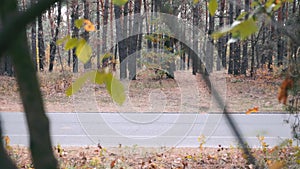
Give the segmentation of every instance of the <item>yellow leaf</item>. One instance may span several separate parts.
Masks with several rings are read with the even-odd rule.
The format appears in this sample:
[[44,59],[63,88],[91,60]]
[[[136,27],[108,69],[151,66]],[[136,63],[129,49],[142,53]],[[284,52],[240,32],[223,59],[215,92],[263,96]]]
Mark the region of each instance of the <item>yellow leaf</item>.
[[248,37],[256,32],[257,32],[258,29],[256,24],[253,18],[251,18],[247,20],[240,23],[241,24],[236,25],[234,29],[233,28],[232,32],[238,32],[240,36],[240,39],[244,40],[244,39],[248,38]]
[[193,0],[193,4],[197,4],[199,1],[200,0]]
[[111,73],[108,73],[106,77],[105,78],[105,82],[107,90],[115,102],[119,104],[119,105],[123,104],[126,98],[125,91],[124,93],[124,88],[122,84],[119,80],[115,79]]
[[75,26],[79,29],[82,27],[85,19],[79,19],[75,20]]
[[127,0],[113,0],[113,3],[116,5],[120,6],[124,5],[129,1]]
[[91,71],[93,72],[88,72],[83,75],[77,79],[72,84],[65,92],[67,96],[70,96],[75,93],[79,91],[80,89],[88,79],[90,79],[95,78],[96,74],[96,71]]
[[78,43],[78,39],[76,38],[72,38],[68,40],[65,45],[65,50],[70,50],[76,47]]
[[211,16],[215,16],[214,15],[218,7],[218,3],[217,0],[210,0],[208,6],[209,11]]
[[259,108],[257,107],[253,107],[255,108],[248,109],[246,113],[247,115],[255,112],[258,112]]
[[57,45],[60,45],[70,39],[70,35],[68,35],[62,38],[63,39],[58,39],[56,42]]

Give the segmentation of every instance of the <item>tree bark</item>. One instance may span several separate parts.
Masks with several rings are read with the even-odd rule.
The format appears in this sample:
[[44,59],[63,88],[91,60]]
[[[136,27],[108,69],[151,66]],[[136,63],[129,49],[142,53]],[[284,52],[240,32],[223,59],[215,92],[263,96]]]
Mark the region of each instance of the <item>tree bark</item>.
[[[233,52],[234,48],[234,44],[231,43],[230,45],[229,58],[228,73],[229,74],[233,74],[234,68],[234,54]],[[233,4],[230,0],[229,3],[229,20],[230,24],[229,22],[230,26],[233,22],[233,16],[234,12],[233,11]]]
[[[96,25],[97,31],[97,38],[99,41],[101,37],[100,36],[100,7],[101,3],[100,5],[100,0],[98,0],[96,1],[97,5],[96,18],[96,23],[97,27]],[[97,69],[101,68],[100,67],[100,43],[98,40],[96,46],[96,51],[97,65]]]
[[44,67],[45,53],[44,36],[43,29],[43,23],[42,21],[43,15],[40,15],[38,18],[38,42],[39,58],[39,70],[42,71],[44,70]]
[[193,41],[193,45],[192,60],[192,74],[195,76],[198,70],[198,59],[199,59],[197,54],[199,49],[198,46],[198,32],[197,30],[199,22],[199,8],[198,8],[200,3],[199,2],[196,4],[194,4],[193,11]]
[[[31,50],[32,60],[35,68],[37,71],[37,52],[36,37],[36,29],[37,23],[36,25],[36,20],[35,18],[33,22],[32,20],[31,27]],[[36,0],[31,0],[31,6],[36,3]]]
[[[106,53],[107,51],[107,35],[108,19],[108,15],[109,5],[109,1],[107,0],[105,0],[104,4],[103,13],[104,13],[103,17],[103,21],[102,30],[103,30],[102,35],[102,52]],[[106,67],[108,64],[108,58],[106,58],[102,60],[102,67]]]
[[137,33],[139,29],[140,20],[141,2],[140,0],[135,0],[134,3],[134,14],[132,33],[131,44],[130,57],[128,61],[129,61],[129,79],[132,80],[136,80],[136,64],[137,52],[136,54],[138,47],[138,35],[135,35],[135,33]]
[[[72,8],[73,12],[72,10],[71,20],[72,26],[71,25],[72,29],[72,37],[74,38],[78,38],[79,34],[79,30],[78,29],[75,25],[75,19],[76,21],[79,17],[79,9],[78,2],[77,0],[72,2]],[[72,52],[73,54],[73,73],[77,73],[78,71],[78,60],[75,49],[74,48]]]
[[[84,18],[89,20],[89,4],[87,0],[81,0],[83,1],[84,9]],[[84,64],[84,69],[90,69],[92,66],[91,62],[91,58],[90,58],[87,63]],[[89,40],[89,32],[85,31],[83,34],[84,39],[87,41]]]
[[57,21],[56,26],[55,33],[52,40],[51,39],[50,46],[50,59],[49,68],[49,72],[52,72],[53,70],[55,57],[56,51],[56,42],[58,38],[59,30],[61,19],[61,2],[58,2],[58,10]]

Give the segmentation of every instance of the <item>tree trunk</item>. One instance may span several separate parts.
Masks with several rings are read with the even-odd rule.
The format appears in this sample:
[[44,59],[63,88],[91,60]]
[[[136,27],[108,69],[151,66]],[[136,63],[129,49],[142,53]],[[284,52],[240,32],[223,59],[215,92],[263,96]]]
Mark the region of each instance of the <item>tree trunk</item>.
[[[36,29],[37,23],[36,25],[36,20],[34,20],[31,24],[31,50],[32,60],[36,71],[37,69],[37,48],[36,44],[37,46],[36,41]],[[31,0],[31,6],[36,3],[36,0]]]
[[[89,2],[88,4],[87,0],[81,0],[83,1],[84,9],[84,18],[89,20]],[[91,67],[91,58],[90,58],[87,63],[84,64],[84,69],[90,69]],[[83,34],[84,39],[88,42],[89,40],[89,32],[85,31]]]
[[[102,52],[106,53],[107,51],[107,35],[108,19],[109,1],[107,0],[105,0],[104,5],[103,11],[104,15],[103,16],[102,35],[102,42],[103,40],[102,47]],[[102,67],[107,67],[108,63],[108,58],[106,58],[102,60]]]
[[114,8],[115,17],[116,29],[116,37],[119,54],[120,62],[120,79],[125,79],[125,72],[123,63],[124,59],[125,52],[124,48],[125,44],[123,38],[124,40],[123,31],[120,22],[121,22],[120,17],[121,19],[121,7],[117,5],[115,5]]
[[[283,57],[284,53],[283,51],[284,49],[282,37],[282,33],[280,29],[277,29],[277,38],[278,36],[277,45],[277,65],[279,66],[283,65]],[[278,24],[282,25],[283,23],[283,7],[281,6],[278,10]]]
[[199,8],[198,8],[200,3],[199,2],[196,4],[194,4],[193,11],[193,39],[193,50],[191,54],[192,62],[192,74],[195,76],[198,70],[198,58],[199,60],[197,53],[198,55],[198,49],[199,51],[198,44],[198,31],[197,31],[199,20]]
[[136,64],[137,52],[136,54],[138,47],[138,35],[133,35],[138,32],[140,21],[141,1],[139,0],[135,0],[134,3],[134,15],[132,32],[131,45],[130,57],[128,61],[129,61],[129,79],[132,80],[136,80]]
[[124,80],[125,79],[127,78],[127,74],[128,58],[127,60],[128,55],[128,51],[129,47],[127,43],[130,43],[130,38],[127,38],[128,32],[128,21],[129,23],[128,14],[128,8],[129,2],[127,2],[124,6],[124,12],[123,29],[123,38],[121,46],[123,50],[124,53],[120,54],[120,70],[121,76]]
[[[96,17],[96,21],[97,27],[96,25],[97,31],[97,39],[100,40],[101,37],[99,36],[101,36],[100,31],[100,4],[101,6],[100,1],[101,0],[97,0],[97,6]],[[96,47],[96,51],[97,65],[97,69],[101,68],[100,67],[100,52],[101,54],[100,49],[100,42],[101,41],[97,41]]]
[[40,15],[38,18],[38,43],[39,59],[39,70],[42,71],[44,70],[44,67],[45,53],[44,36],[43,29],[43,23],[42,21],[43,15]]
[[[66,7],[67,7],[66,11],[67,19],[67,23],[68,35],[72,34],[71,33],[70,18],[69,20],[70,12],[69,5],[69,1],[66,1]],[[68,67],[71,67],[71,55],[72,53],[70,49],[68,52],[68,57],[67,64],[68,62]]]
[[[248,40],[245,40],[243,43],[243,51],[242,58],[241,73],[242,74],[246,75],[246,74],[248,67]],[[250,2],[249,0],[245,0],[245,12],[249,12],[250,8]],[[245,17],[245,19],[248,19],[248,13]]]
[[206,46],[206,72],[211,73],[213,70],[214,54],[214,47],[213,49],[214,42],[210,35],[213,33],[214,29],[214,18],[209,12],[209,24],[208,33],[209,37],[208,35],[208,40]]
[[[234,68],[234,51],[233,53],[234,48],[234,44],[231,43],[230,45],[229,58],[228,73],[229,74],[233,74]],[[233,4],[230,0],[229,5],[229,21],[230,23],[229,22],[230,26],[233,22]]]
[[56,42],[58,38],[59,29],[61,20],[61,2],[58,2],[58,10],[57,21],[56,25],[55,34],[54,33],[53,38],[50,43],[50,59],[49,68],[49,72],[52,72],[53,70],[54,63],[56,51]]
[[[77,0],[72,2],[72,13],[71,17],[72,29],[72,37],[74,38],[78,38],[79,34],[79,30],[78,29],[75,25],[75,19],[76,21],[79,17],[79,9],[78,2]],[[73,73],[77,73],[78,71],[78,59],[74,48],[73,51]]]
[[251,38],[251,61],[250,76],[253,77],[254,77],[254,72],[255,74],[254,70],[255,62],[254,64],[255,60],[254,57],[255,59],[255,52],[254,39],[254,35],[252,35]]
[[[234,75],[238,75],[240,74],[241,62],[241,55],[240,57],[241,50],[240,50],[241,48],[240,43],[241,43],[239,39],[235,44],[234,42],[234,54],[233,52],[234,58]],[[239,0],[237,0],[235,6],[235,10],[236,8],[235,12],[236,18],[240,15],[241,9],[241,1]]]

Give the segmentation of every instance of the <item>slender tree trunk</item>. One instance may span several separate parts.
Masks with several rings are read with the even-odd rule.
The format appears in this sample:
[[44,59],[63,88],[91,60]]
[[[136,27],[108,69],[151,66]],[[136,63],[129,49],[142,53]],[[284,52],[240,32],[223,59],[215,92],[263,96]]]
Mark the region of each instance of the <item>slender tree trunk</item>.
[[[243,43],[243,51],[242,58],[241,73],[242,74],[246,75],[246,74],[248,67],[248,40],[245,40]],[[249,0],[245,0],[245,12],[249,12],[250,8],[250,2]],[[248,15],[247,16],[246,14],[245,19],[248,19]]]
[[128,50],[129,48],[128,43],[130,43],[130,38],[127,38],[128,32],[128,21],[129,23],[128,14],[128,8],[129,2],[127,2],[124,6],[124,12],[123,29],[123,41],[121,46],[123,50],[124,53],[121,54],[124,56],[120,56],[120,72],[122,76],[120,76],[124,79],[128,78],[127,77],[127,73],[128,59],[127,60],[128,54]]
[[[68,29],[67,31],[69,36],[71,33],[70,19],[69,15],[70,16],[69,1],[66,1],[66,5],[67,9],[66,8],[67,23],[67,29]],[[70,49],[68,52],[68,57],[67,64],[68,62],[68,67],[71,67],[71,58],[72,52]]]
[[[149,18],[148,14],[149,10],[147,2],[148,4],[148,1],[146,0],[144,0],[144,9],[146,21],[146,24],[147,36],[150,36],[151,35],[150,31],[151,33],[151,24],[147,24],[149,23],[148,20],[149,19],[148,16]],[[152,47],[152,41],[149,39],[147,39],[147,52],[150,52]]]
[[[238,75],[240,74],[241,64],[241,47],[240,43],[242,43],[238,40],[235,44],[234,42],[234,54],[233,52],[234,58],[234,75]],[[237,0],[235,6],[235,10],[236,8],[235,12],[236,18],[240,15],[241,9],[241,1],[239,0]]]
[[254,72],[255,60],[255,50],[254,39],[254,35],[252,35],[251,38],[251,61],[250,76],[253,77],[254,77],[254,73],[256,72]]
[[[101,3],[100,5],[100,0],[97,0],[96,4],[97,3],[96,19],[97,29],[97,38],[99,41],[101,37],[99,36],[101,35],[100,32],[100,7]],[[100,43],[101,42],[97,41],[96,51],[97,65],[98,70],[100,67]]]
[[[143,36],[142,31],[143,33],[143,19],[142,17],[139,25],[139,31],[140,33],[138,34],[137,49],[137,59],[141,59],[142,51],[141,52],[142,48],[142,44]],[[139,62],[138,61],[137,65],[140,69],[141,67],[141,63]],[[142,4],[140,4],[141,6],[140,5],[140,9],[141,11]]]
[[[281,30],[279,29],[277,29],[277,38],[278,36],[277,45],[277,65],[279,66],[283,65],[283,59],[284,51],[283,53],[284,48],[283,43]],[[282,25],[283,23],[283,7],[281,6],[278,10],[278,24]]]
[[[108,15],[109,5],[109,1],[107,0],[105,0],[104,5],[103,17],[102,36],[103,43],[102,44],[102,52],[106,53],[107,51],[107,35],[108,19]],[[108,58],[106,58],[102,60],[102,65],[103,67],[107,67],[108,63]]]
[[[88,4],[87,0],[81,0],[83,1],[84,9],[84,18],[89,20],[89,2]],[[91,57],[88,62],[84,64],[84,69],[90,69],[92,65],[91,64]],[[83,34],[84,39],[87,41],[89,41],[89,32],[85,31]]]
[[[228,70],[228,74],[233,74],[234,70],[234,51],[233,53],[234,48],[234,44],[231,43],[230,45],[229,60]],[[233,22],[233,13],[234,15],[233,8],[233,4],[230,0],[229,3],[229,18],[230,26]]]
[[[213,70],[214,54],[214,47],[213,49],[214,42],[212,38],[210,37],[212,36],[208,36],[208,43],[206,45],[206,51],[207,55],[206,64],[206,69],[208,73],[211,73]],[[214,29],[214,17],[209,14],[209,22],[208,35],[211,35],[213,33]]]
[[125,77],[124,72],[125,74],[123,62],[124,58],[125,50],[124,51],[125,42],[124,40],[122,27],[120,23],[121,22],[120,17],[121,19],[121,7],[117,5],[115,5],[114,8],[115,17],[116,29],[116,38],[118,45],[116,46],[118,46],[120,62],[120,79],[125,79]]
[[[78,29],[75,25],[75,20],[76,20],[80,17],[78,16],[79,14],[79,9],[78,2],[77,0],[72,2],[72,13],[71,17],[72,29],[72,37],[77,38],[78,38],[79,34],[79,30]],[[77,73],[78,71],[78,59],[74,48],[73,51],[73,73]]]
[[[35,69],[36,71],[37,69],[37,51],[36,36],[36,26],[37,28],[36,20],[34,20],[31,25],[31,51],[32,59]],[[31,5],[35,4],[36,2],[36,0],[31,0]]]
[[39,58],[39,70],[41,71],[45,70],[44,69],[45,52],[44,38],[43,27],[43,23],[42,21],[43,15],[42,15],[38,17],[38,42]]
[[53,38],[50,43],[50,59],[49,68],[49,72],[52,72],[53,70],[54,63],[56,51],[56,42],[58,38],[59,30],[61,19],[61,2],[58,2],[58,10],[57,21],[56,25],[55,34],[54,33]]
[[196,4],[194,4],[193,11],[193,40],[193,44],[192,61],[192,74],[195,76],[198,70],[198,59],[199,59],[197,54],[199,49],[198,46],[198,32],[197,30],[199,22],[199,8],[198,8],[200,3],[199,2]]
[[[136,80],[136,64],[137,52],[136,54],[138,47],[138,36],[139,35],[133,35],[131,39],[131,45],[132,45],[130,53],[129,66],[129,79],[132,80]],[[141,3],[140,5],[141,1],[139,0],[135,0],[134,3],[134,12],[133,27],[132,29],[133,33],[134,34],[137,32],[138,32],[140,19]]]

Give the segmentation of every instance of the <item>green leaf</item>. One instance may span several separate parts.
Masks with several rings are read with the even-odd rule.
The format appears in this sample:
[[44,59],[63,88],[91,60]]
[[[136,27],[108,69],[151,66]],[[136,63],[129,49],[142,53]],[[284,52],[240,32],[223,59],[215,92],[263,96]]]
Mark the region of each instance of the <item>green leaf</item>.
[[75,21],[75,26],[79,29],[83,26],[84,20],[85,19],[78,19],[76,20]]
[[253,8],[259,5],[258,1],[252,1],[251,4],[251,8]]
[[248,13],[247,12],[243,12],[235,19],[238,20],[242,20]]
[[58,39],[56,42],[57,45],[60,45],[70,39],[70,35],[68,35],[62,38],[63,39]]
[[274,1],[276,0],[268,0],[265,4],[265,8],[268,9],[273,3],[274,5]]
[[92,79],[93,82],[99,85],[101,85],[105,83],[106,74],[108,73],[102,72],[97,71],[96,76],[95,75],[94,79]]
[[125,5],[128,1],[129,0],[113,0],[113,4],[120,6],[121,6]]
[[198,0],[193,0],[193,3],[194,5],[198,3],[200,1]]
[[94,72],[90,72],[86,73],[77,79],[72,84],[65,92],[67,96],[70,96],[75,93],[79,91],[79,89],[83,86],[86,81],[92,77],[95,77],[95,70]]
[[83,39],[80,39],[77,46],[76,50],[76,54],[79,60],[84,63],[88,62],[92,54],[92,49],[90,45]]
[[254,18],[250,18],[247,20],[242,22],[236,26],[235,27],[232,31],[234,32],[236,31],[240,33],[240,39],[244,40],[245,39],[249,37],[251,35],[257,32],[258,29],[256,23],[253,19]]
[[78,39],[76,38],[72,38],[68,40],[65,45],[65,50],[70,50],[76,47],[78,43]]
[[110,94],[114,101],[120,105],[123,104],[126,98],[125,91],[124,93],[124,88],[122,84],[119,80],[115,79],[111,73],[108,73],[105,78],[105,82],[108,93]]
[[218,7],[218,3],[217,0],[210,0],[209,3],[208,8],[211,16],[214,16],[215,12],[216,11]]

